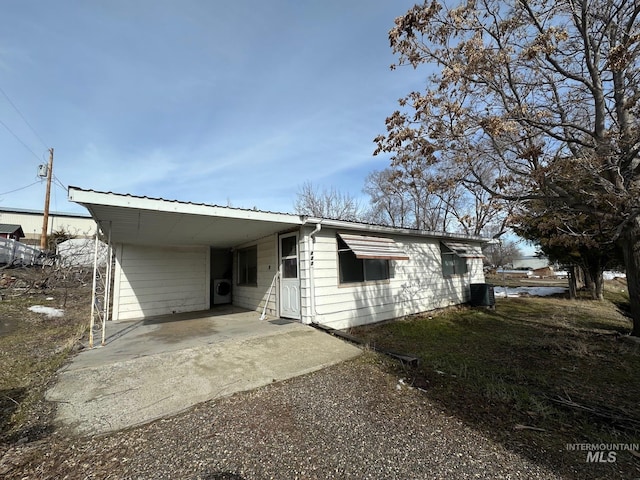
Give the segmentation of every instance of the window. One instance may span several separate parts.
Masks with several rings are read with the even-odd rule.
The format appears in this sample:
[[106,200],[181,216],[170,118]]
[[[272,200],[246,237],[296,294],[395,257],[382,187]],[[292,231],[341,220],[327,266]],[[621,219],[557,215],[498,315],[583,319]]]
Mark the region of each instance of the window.
[[298,238],[296,234],[280,238],[282,270],[282,278],[298,278],[298,263],[297,242]]
[[462,275],[468,273],[466,257],[459,256],[456,252],[441,242],[440,246],[442,266],[442,273],[444,277],[456,275]]
[[338,235],[338,250],[340,284],[363,282],[369,281],[386,280],[390,279],[390,269],[389,260],[385,259],[361,259],[356,257],[356,255],[348,245]]
[[238,276],[237,285],[253,286],[257,286],[257,246],[253,246],[245,249],[238,250],[237,256],[238,262]]

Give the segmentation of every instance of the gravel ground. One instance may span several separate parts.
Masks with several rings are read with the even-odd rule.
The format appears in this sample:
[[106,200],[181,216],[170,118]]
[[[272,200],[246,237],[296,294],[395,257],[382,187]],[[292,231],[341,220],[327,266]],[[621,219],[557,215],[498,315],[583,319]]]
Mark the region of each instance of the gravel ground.
[[490,439],[451,416],[429,400],[428,394],[405,386],[393,375],[385,373],[377,356],[367,353],[361,358],[284,382],[199,405],[186,413],[137,428],[101,437],[75,438],[56,433],[41,441],[11,447],[0,452],[0,477],[8,479],[28,478],[101,479],[377,479],[536,479],[581,478],[565,470],[562,476]]

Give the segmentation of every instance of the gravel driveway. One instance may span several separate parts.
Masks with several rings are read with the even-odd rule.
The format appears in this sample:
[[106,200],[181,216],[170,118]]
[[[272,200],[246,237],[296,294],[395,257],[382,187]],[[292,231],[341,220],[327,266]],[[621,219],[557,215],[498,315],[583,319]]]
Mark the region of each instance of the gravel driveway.
[[57,433],[42,441],[11,447],[0,461],[0,478],[20,478],[181,479],[448,479],[533,479],[574,478],[561,476],[489,439],[431,403],[425,393],[402,386],[395,376],[384,373],[377,355],[367,354],[360,358],[307,375],[199,405],[186,413],[137,428],[101,437],[73,438]]

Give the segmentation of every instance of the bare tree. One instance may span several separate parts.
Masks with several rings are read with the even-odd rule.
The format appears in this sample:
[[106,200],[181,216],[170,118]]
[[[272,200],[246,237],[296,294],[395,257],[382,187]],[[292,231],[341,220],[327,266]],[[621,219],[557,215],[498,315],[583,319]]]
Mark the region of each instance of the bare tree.
[[361,221],[363,214],[358,201],[347,193],[340,192],[334,187],[321,189],[315,186],[310,181],[306,181],[302,186],[298,192],[294,207],[296,213],[316,217],[352,221]]
[[366,177],[365,184],[363,191],[370,197],[370,209],[367,215],[368,219],[373,223],[403,228],[410,226],[410,215],[408,202],[404,193],[394,181],[394,172],[390,168],[380,171],[373,171]]
[[[401,109],[387,118],[387,134],[377,137],[378,152],[393,152],[392,165],[410,165],[418,159],[429,164],[454,163],[467,172],[466,180],[505,200],[541,200],[552,210],[594,216],[612,243],[616,243],[623,251],[633,322],[633,335],[640,336],[640,127],[638,119],[640,92],[640,2],[625,0],[519,0],[508,5],[498,0],[468,0],[451,9],[450,2],[435,0],[412,8],[397,20],[389,35],[393,51],[399,55],[399,65],[419,66],[426,63],[439,68],[430,76],[427,91],[411,93],[400,101]],[[487,181],[481,174],[488,169],[493,173]]]
[[483,252],[489,264],[495,267],[504,267],[508,265],[513,265],[514,261],[520,257],[521,253],[515,241],[511,240],[501,240],[490,244],[483,248]]
[[369,215],[375,222],[393,226],[440,231],[456,231],[470,235],[486,235],[491,231],[502,231],[513,204],[492,196],[475,183],[466,182],[463,175],[459,173],[443,172],[437,173],[433,168],[419,169],[409,172],[401,166],[370,173],[365,182],[364,192],[370,196],[371,210]]

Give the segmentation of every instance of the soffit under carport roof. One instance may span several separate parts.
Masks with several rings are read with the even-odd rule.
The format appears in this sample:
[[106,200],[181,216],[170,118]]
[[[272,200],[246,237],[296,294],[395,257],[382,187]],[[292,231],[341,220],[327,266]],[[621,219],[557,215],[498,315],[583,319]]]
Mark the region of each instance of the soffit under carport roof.
[[304,221],[297,215],[286,214],[191,203],[80,189],[76,187],[69,187],[69,199],[86,207],[105,235],[111,230],[111,242],[150,245],[206,245],[218,248],[230,248],[285,230],[301,225]]

